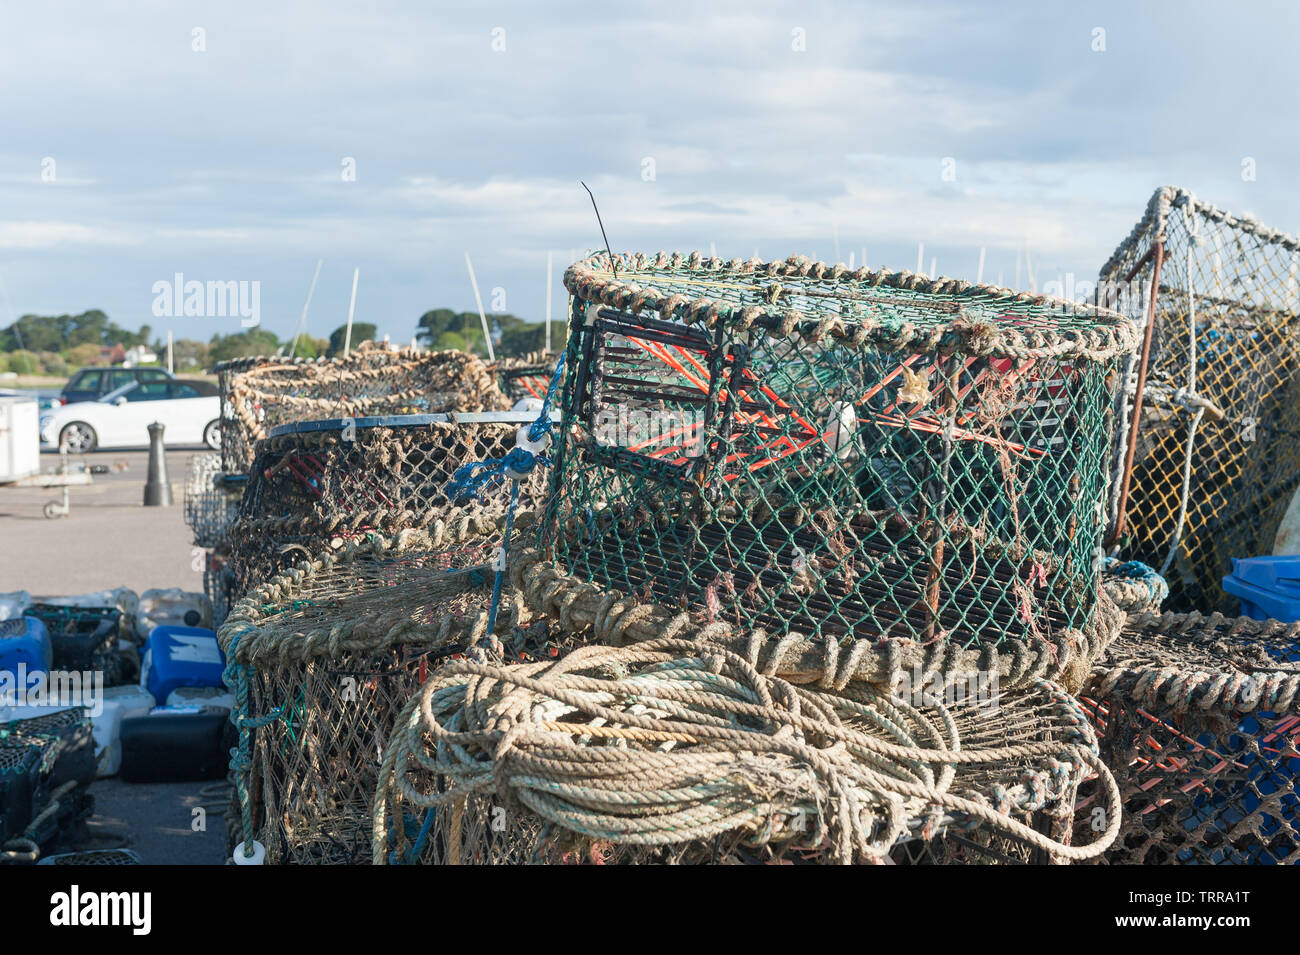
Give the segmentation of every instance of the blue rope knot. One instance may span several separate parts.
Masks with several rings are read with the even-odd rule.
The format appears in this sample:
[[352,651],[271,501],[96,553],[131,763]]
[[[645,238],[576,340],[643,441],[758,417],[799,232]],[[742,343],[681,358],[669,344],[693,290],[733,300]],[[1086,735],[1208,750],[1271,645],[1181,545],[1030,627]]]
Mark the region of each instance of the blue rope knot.
[[558,361],[545,395],[538,417],[516,438],[516,446],[503,457],[463,464],[456,469],[446,488],[447,497],[454,503],[465,503],[473,499],[484,500],[484,493],[508,480],[518,481],[530,475],[538,465],[548,466],[551,458],[541,449],[553,429],[551,410],[555,393],[564,368],[565,357],[562,353]]
[[1168,584],[1160,573],[1141,561],[1133,560],[1122,562],[1113,557],[1107,557],[1103,566],[1103,573],[1118,578],[1141,581],[1146,584],[1152,601],[1157,604],[1163,603],[1169,594]]
[[529,475],[539,465],[549,465],[550,459],[545,453],[537,454],[517,446],[502,458],[493,458],[480,462],[469,462],[457,468],[446,488],[447,498],[456,503],[465,503],[473,499],[485,500],[484,492],[503,483],[506,479],[519,480]]

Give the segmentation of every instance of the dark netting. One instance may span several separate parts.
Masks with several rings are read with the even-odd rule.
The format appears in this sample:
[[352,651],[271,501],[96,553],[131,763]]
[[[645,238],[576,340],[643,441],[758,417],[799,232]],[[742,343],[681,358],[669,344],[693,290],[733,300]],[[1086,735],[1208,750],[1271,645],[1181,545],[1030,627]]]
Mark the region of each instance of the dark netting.
[[[1238,609],[1221,588],[1221,578],[1231,570],[1231,558],[1271,553],[1280,521],[1300,481],[1300,239],[1226,213],[1180,189],[1165,186],[1154,194],[1143,219],[1100,272],[1102,294],[1125,303],[1144,324],[1153,313],[1148,364],[1135,442],[1123,441],[1118,458],[1117,493],[1128,487],[1126,499],[1117,496],[1118,542],[1124,553],[1160,569],[1170,584],[1170,609]],[[1126,418],[1130,418],[1142,364],[1138,359],[1130,376]],[[1124,482],[1130,453],[1132,478]]]
[[[537,413],[491,412],[326,420],[284,425],[260,443],[241,504],[240,518],[231,530],[228,571],[231,590],[237,595],[286,568],[372,534],[393,535],[409,528],[423,528],[436,536],[461,525],[494,522],[504,514],[504,495],[495,494],[483,501],[452,503],[447,496],[447,485],[460,465],[503,456],[514,447],[517,432],[535,419]],[[541,502],[546,480],[539,469],[521,483],[520,505],[530,509]]]
[[371,808],[383,755],[397,714],[427,675],[446,659],[467,656],[482,660],[531,659],[554,651],[545,632],[524,624],[508,594],[495,640],[486,636],[486,614],[493,579],[488,567],[476,565],[459,573],[447,571],[495,550],[500,536],[435,543],[420,531],[408,530],[396,539],[351,546],[258,585],[234,607],[217,634],[231,662],[227,680],[236,694],[236,718],[250,728],[234,759],[237,796],[227,822],[233,842],[250,837],[265,845],[268,863],[366,863],[371,858]]
[[221,547],[225,542],[227,531],[238,515],[243,486],[241,482],[224,481],[220,455],[216,453],[191,456],[189,463],[183,501],[185,521],[193,531],[194,542],[198,547],[212,549]]
[[228,473],[244,473],[252,463],[255,443],[281,424],[332,417],[502,410],[510,405],[485,363],[467,353],[455,351],[390,350],[376,345],[359,347],[346,358],[299,360],[261,357],[236,359],[216,365],[222,401],[222,470]]
[[579,578],[744,627],[844,640],[885,638],[1003,653],[1049,654],[1059,668],[1097,653],[1098,549],[1120,365],[1136,344],[1133,324],[1115,313],[968,283],[825,266],[801,258],[770,264],[663,255],[619,257],[616,275],[602,254],[570,267],[564,278],[573,298],[564,399],[565,428],[557,445],[551,500],[541,538],[542,551]]
[[[938,862],[1088,858],[1106,849],[1114,831],[1071,847],[1068,826],[1079,781],[1091,771],[1107,776],[1086,720],[1071,696],[1047,681],[995,700],[930,701],[920,705],[861,685],[840,693],[807,690],[758,673],[738,656],[708,644],[669,639],[623,648],[583,646],[556,660],[507,667],[451,662],[432,675],[404,710],[387,754],[375,807],[375,860],[449,864],[581,863],[749,863],[818,864],[881,861]],[[1044,827],[1066,835],[1063,843],[1043,834]]]
[[237,596],[235,577],[230,562],[228,540],[218,549],[208,551],[204,557],[203,583],[204,593],[212,604],[214,626],[220,626]]
[[63,853],[49,858],[44,864],[55,865],[95,866],[142,865],[143,861],[137,852],[127,849],[105,849]]
[[87,791],[95,775],[95,755],[90,716],[86,708],[72,707],[39,716],[0,723],[0,842],[0,864],[29,864],[92,813],[93,805]]
[[499,382],[501,389],[512,403],[531,398],[539,400],[543,399],[556,365],[557,355],[538,352],[515,358],[505,358],[498,363],[497,370]]
[[[1099,861],[1122,864],[1300,864],[1300,748],[1300,625],[1195,614],[1135,615],[1094,672],[1081,702],[1097,727],[1102,756],[1118,780],[1124,803],[1123,826],[1115,845]],[[1106,823],[1105,811],[1086,795],[1080,802],[1076,831],[1085,834]]]

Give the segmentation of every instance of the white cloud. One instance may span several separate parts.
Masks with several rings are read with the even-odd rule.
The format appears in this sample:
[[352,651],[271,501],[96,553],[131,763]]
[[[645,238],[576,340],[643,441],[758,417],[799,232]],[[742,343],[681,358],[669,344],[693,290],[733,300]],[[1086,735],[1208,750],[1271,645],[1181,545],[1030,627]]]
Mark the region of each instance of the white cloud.
[[61,246],[105,245],[110,246],[129,244],[131,240],[117,229],[63,222],[47,221],[20,221],[16,222],[0,222],[0,248],[11,249],[49,249]]
[[[76,7],[73,15],[53,15],[40,5],[14,6],[0,35],[0,111],[5,117],[0,196],[0,246],[16,309],[68,310],[89,301],[130,323],[154,277],[175,273],[261,277],[268,328],[291,332],[316,257],[327,258],[312,322],[345,313],[352,264],[362,264],[361,304],[383,330],[402,338],[428,306],[473,307],[461,254],[470,249],[481,283],[511,288],[511,309],[536,318],[546,251],[598,247],[601,236],[580,178],[592,187],[615,249],[707,249],[713,241],[722,255],[833,254],[836,228],[843,258],[866,245],[871,264],[912,268],[920,241],[941,271],[972,277],[980,246],[990,249],[986,279],[1002,268],[1012,282],[1015,250],[1027,241],[1041,267],[1092,274],[1135,222],[1156,185],[1178,182],[1228,209],[1252,208],[1279,229],[1300,224],[1300,201],[1285,173],[1300,147],[1300,130],[1277,119],[1275,100],[1247,91],[1295,88],[1300,66],[1283,52],[1300,14],[1244,10],[1229,19],[1191,5],[1178,16],[1105,1],[1087,20],[1053,5],[855,5],[812,0],[789,7],[673,0],[651,7],[560,1],[546,4],[434,5],[232,2],[200,11],[159,3]],[[77,189],[49,189],[35,181],[42,156],[56,156],[61,174]],[[1108,52],[1088,50],[1093,22],[1108,26]],[[1240,181],[1240,156],[1258,159],[1259,181]],[[356,157],[358,181],[340,182],[340,159]],[[190,50],[190,29],[206,28],[207,52]],[[507,30],[507,52],[492,53],[490,30]],[[956,159],[956,182],[940,179],[942,157]],[[807,52],[790,49],[794,27],[806,28]],[[642,158],[655,159],[655,182],[642,181]],[[1198,42],[1217,44],[1214,56],[1193,57]]]

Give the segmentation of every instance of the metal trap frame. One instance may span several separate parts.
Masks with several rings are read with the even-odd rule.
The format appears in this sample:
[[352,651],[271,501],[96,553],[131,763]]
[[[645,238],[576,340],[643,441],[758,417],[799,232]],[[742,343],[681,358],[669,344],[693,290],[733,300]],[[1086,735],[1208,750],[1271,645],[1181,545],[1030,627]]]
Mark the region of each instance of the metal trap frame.
[[399,710],[441,662],[451,658],[496,659],[548,652],[545,633],[517,626],[519,615],[509,601],[495,640],[486,635],[486,612],[493,589],[488,564],[501,540],[499,527],[492,533],[438,541],[416,529],[389,539],[378,536],[302,564],[254,587],[233,608],[217,634],[231,664],[226,680],[236,695],[235,723],[249,734],[231,761],[238,793],[227,821],[232,848],[249,834],[266,847],[267,864],[362,864],[371,858],[371,808],[382,763]]
[[[504,503],[493,501],[452,501],[446,487],[461,464],[504,456],[514,445],[517,432],[537,418],[534,412],[497,411],[335,418],[281,425],[260,443],[241,505],[240,518],[231,530],[228,569],[233,578],[232,591],[240,596],[254,585],[299,562],[319,556],[323,550],[364,539],[371,534],[391,536],[409,528],[433,529],[471,522],[493,521],[504,514]],[[521,483],[520,503],[526,508],[539,506],[545,494],[545,478],[539,470]]]
[[792,629],[819,637],[944,641],[975,649],[1051,644],[1089,659],[1101,648],[1094,633],[1099,548],[1120,365],[1137,345],[1133,324],[1115,312],[958,281],[828,266],[797,257],[778,264],[660,254],[589,257],[565,272],[572,305],[561,436],[540,547],[577,577],[748,628]]
[[193,530],[195,546],[208,549],[220,548],[224,543],[229,527],[238,516],[243,487],[242,481],[227,481],[222,468],[221,455],[216,452],[192,456],[189,461],[183,501],[185,521]]
[[[1094,672],[1080,701],[1096,727],[1103,758],[1116,776],[1124,801],[1123,823],[1116,844],[1099,861],[1115,864],[1300,864],[1300,624],[1192,614],[1135,615]],[[1087,832],[1097,823],[1095,802],[1085,794],[1080,803],[1076,832]]]
[[1272,553],[1278,527],[1300,481],[1300,238],[1266,227],[1254,219],[1234,216],[1177,187],[1162,187],[1152,196],[1144,216],[1100,272],[1099,288],[1104,300],[1127,305],[1144,327],[1142,350],[1128,368],[1108,543],[1162,571],[1170,586],[1170,610],[1238,610],[1220,584],[1233,558]]
[[390,350],[382,346],[361,346],[345,358],[297,360],[263,356],[230,360],[216,365],[222,402],[222,471],[242,474],[252,465],[255,443],[281,424],[329,417],[435,413],[450,411],[504,410],[509,403],[484,362],[467,353],[456,351]]

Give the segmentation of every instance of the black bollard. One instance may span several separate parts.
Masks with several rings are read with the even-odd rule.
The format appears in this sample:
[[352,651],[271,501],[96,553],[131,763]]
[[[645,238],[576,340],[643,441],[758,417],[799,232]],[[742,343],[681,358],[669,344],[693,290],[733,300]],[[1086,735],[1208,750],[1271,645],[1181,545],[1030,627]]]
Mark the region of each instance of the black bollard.
[[144,506],[173,506],[173,495],[167,474],[163,436],[165,426],[157,421],[148,426],[150,445],[147,479],[144,491]]

